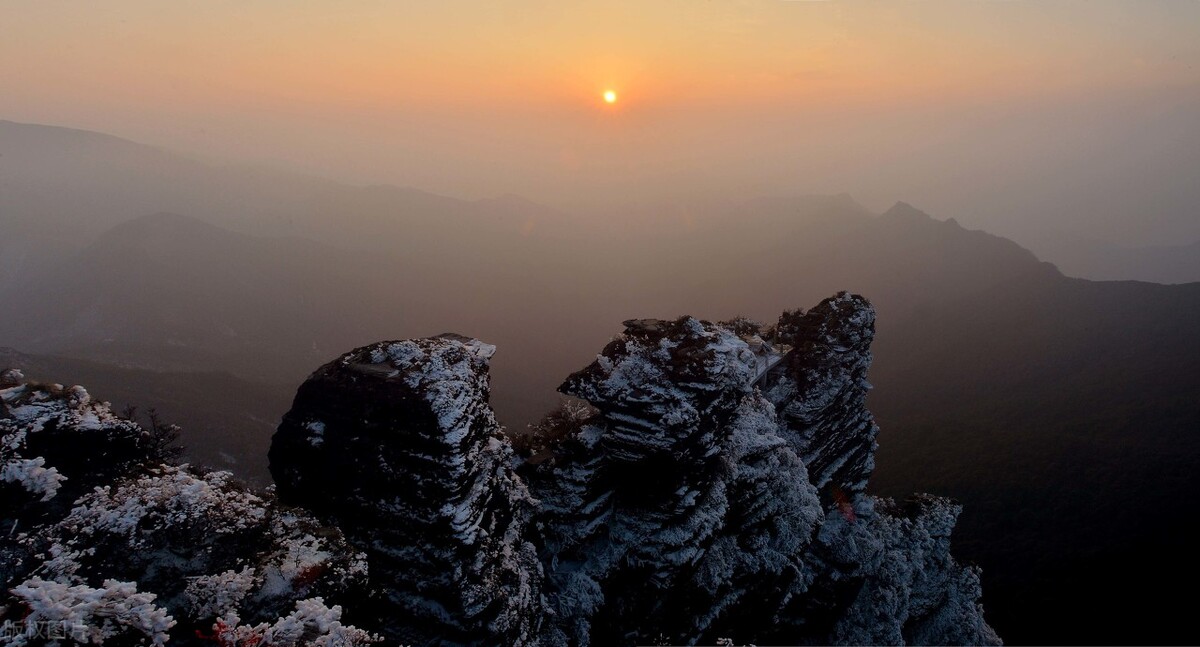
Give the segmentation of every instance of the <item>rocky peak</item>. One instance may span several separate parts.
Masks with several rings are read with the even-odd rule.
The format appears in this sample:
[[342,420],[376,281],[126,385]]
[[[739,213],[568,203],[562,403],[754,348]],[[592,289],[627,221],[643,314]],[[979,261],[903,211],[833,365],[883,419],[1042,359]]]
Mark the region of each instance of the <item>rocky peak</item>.
[[922,211],[903,201],[897,202],[882,215],[882,218],[899,222],[912,223],[930,223],[935,221],[930,215]]
[[541,620],[539,589],[542,575],[533,546],[526,540],[525,525],[533,505],[524,485],[512,472],[511,451],[489,405],[488,361],[496,348],[473,339],[448,334],[436,338],[383,342],[355,350],[320,368],[303,384],[275,436],[269,456],[280,499],[312,510],[343,529],[351,541],[368,553],[371,563],[371,582],[380,599],[371,611],[390,638],[405,643],[485,644],[498,640],[514,644],[530,643]]
[[765,390],[765,395],[777,408],[782,426],[781,432],[804,462],[814,483],[827,494],[834,495],[834,491],[863,492],[874,465],[875,438],[879,430],[865,403],[870,386],[866,379],[872,356],[869,348],[874,336],[875,312],[865,298],[843,292],[822,302],[807,312],[797,310],[784,312],[776,326],[776,339],[793,347],[783,362],[781,375]]
[[625,321],[625,332],[608,344],[592,364],[569,377],[560,388],[563,393],[586,400],[603,413],[607,426],[602,442],[613,469],[625,470],[618,483],[633,483],[643,491],[657,483],[669,485],[703,474],[712,460],[719,433],[754,380],[755,358],[747,343],[725,328],[689,317],[671,321],[645,319]]
[[946,540],[958,508],[934,497],[901,507],[863,494],[872,467],[877,429],[865,403],[875,312],[865,298],[841,292],[809,311],[787,311],[772,330],[741,319],[717,325],[687,317],[673,321],[632,319],[591,365],[567,379],[560,391],[586,400],[598,411],[590,419],[540,427],[554,439],[552,455],[521,467],[541,505],[537,512],[552,617],[546,633],[551,644],[618,644],[649,635],[674,643],[712,642],[722,635],[744,641],[793,643],[924,642],[994,643],[998,640],[981,617],[977,572],[954,563]]

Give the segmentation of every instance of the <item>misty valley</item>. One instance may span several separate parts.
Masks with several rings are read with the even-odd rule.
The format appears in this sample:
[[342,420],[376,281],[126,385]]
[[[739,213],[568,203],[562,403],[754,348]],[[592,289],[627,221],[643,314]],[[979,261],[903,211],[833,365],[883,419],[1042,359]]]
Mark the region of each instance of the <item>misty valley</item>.
[[[684,222],[595,222],[515,196],[470,201],[393,187],[356,187],[299,175],[234,170],[93,132],[0,122],[1,359],[4,377],[4,587],[30,608],[71,599],[126,599],[111,633],[177,642],[212,632],[207,616],[225,618],[214,635],[286,635],[324,622],[337,642],[613,644],[631,640],[841,643],[1140,642],[1146,617],[1155,616],[1161,641],[1188,640],[1186,600],[1150,595],[1198,574],[1187,531],[1197,508],[1200,282],[1199,266],[1178,269],[1178,284],[1075,279],[1016,243],[900,203],[877,214],[846,196],[779,195],[697,207]],[[174,424],[186,466],[174,466],[147,437]],[[144,578],[192,544],[207,546],[204,559]],[[97,579],[138,582],[138,593],[78,587]],[[898,553],[925,565],[889,570]],[[447,527],[427,516],[457,505]],[[243,618],[219,614],[238,599]],[[475,559],[477,571],[443,574]]]

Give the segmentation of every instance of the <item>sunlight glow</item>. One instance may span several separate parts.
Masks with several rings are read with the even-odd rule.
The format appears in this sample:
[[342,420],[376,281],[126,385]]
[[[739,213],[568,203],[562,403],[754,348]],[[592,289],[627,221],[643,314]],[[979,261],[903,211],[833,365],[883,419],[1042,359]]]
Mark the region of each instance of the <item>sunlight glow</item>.
[[606,90],[603,94],[603,100],[608,104],[614,104],[617,100],[617,95],[615,91],[611,90]]

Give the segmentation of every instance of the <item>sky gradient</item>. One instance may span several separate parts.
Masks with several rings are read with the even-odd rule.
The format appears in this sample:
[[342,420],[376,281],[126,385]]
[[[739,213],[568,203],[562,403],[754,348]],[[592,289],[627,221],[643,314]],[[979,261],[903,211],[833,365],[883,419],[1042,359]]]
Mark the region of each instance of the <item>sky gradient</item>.
[[[1146,243],[1200,236],[1195,211],[1196,144],[1200,144],[1200,2],[954,2],[900,3],[764,2],[483,3],[140,1],[85,3],[50,1],[2,3],[7,30],[0,42],[0,118],[93,129],[228,162],[277,165],[357,183],[395,183],[471,198],[511,192],[599,217],[615,209],[648,214],[689,201],[783,193],[850,193],[874,209],[902,199],[1001,233],[1049,227],[1112,240],[1135,237]],[[1158,216],[1137,224],[1129,214],[1152,199]],[[1124,181],[1123,202],[1090,191]],[[601,100],[605,89],[620,95],[612,106]]]

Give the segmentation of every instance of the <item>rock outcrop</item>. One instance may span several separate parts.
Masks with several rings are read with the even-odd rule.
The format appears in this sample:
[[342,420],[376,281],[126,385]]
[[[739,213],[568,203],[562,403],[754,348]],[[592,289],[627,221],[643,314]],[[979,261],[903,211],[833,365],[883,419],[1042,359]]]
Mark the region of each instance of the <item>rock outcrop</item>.
[[741,321],[716,324],[685,317],[676,321],[632,320],[591,365],[567,379],[561,391],[587,400],[598,413],[555,436],[558,442],[521,469],[542,505],[539,511],[548,596],[555,613],[547,634],[550,643],[611,644],[658,637],[672,643],[713,642],[724,636],[739,641],[796,643],[917,642],[998,643],[982,618],[978,574],[953,562],[947,539],[958,509],[948,501],[930,498],[903,507],[863,495],[878,431],[865,403],[874,314],[866,299],[842,293],[807,312],[786,312],[773,331]]
[[875,314],[866,299],[842,292],[808,311],[787,312],[770,328],[749,321],[631,320],[591,363],[559,387],[570,399],[512,447],[489,406],[489,362],[495,347],[454,334],[361,347],[321,367],[300,387],[273,440],[270,456],[276,492],[255,492],[222,473],[171,464],[158,423],[148,429],[114,414],[80,387],[31,384],[11,370],[0,375],[0,580],[8,594],[0,604],[0,617],[67,623],[82,632],[75,641],[250,645],[340,644],[593,645],[646,643],[999,644],[980,607],[979,572],[952,559],[949,539],[960,508],[952,501],[925,495],[898,503],[864,494],[873,465],[877,427],[865,404]]
[[660,637],[679,644],[713,635],[710,630],[745,595],[750,578],[767,577],[762,590],[779,599],[791,594],[802,577],[799,558],[822,510],[798,458],[777,435],[774,408],[752,389],[756,374],[756,354],[736,333],[718,325],[686,317],[672,322],[639,320],[626,322],[626,332],[608,345],[594,363],[567,379],[561,391],[587,400],[600,412],[562,443],[563,450],[527,471],[536,496],[543,502],[542,520],[552,602],[562,622],[553,628],[551,643],[606,644],[627,641],[629,636]]
[[62,514],[76,497],[130,473],[146,463],[155,464],[155,440],[152,434],[135,423],[115,415],[104,402],[94,401],[84,387],[29,383],[18,369],[9,369],[0,374],[0,503],[5,517],[30,523],[43,520],[56,513]]
[[308,508],[340,528],[369,555],[374,603],[369,611],[389,638],[403,644],[533,644],[543,618],[540,589],[543,576],[534,548],[526,536],[526,523],[534,507],[524,484],[513,473],[510,448],[489,406],[488,361],[495,348],[477,341],[446,334],[438,338],[380,343],[356,350],[320,368],[300,388],[272,443],[271,468],[281,500]]
[[773,339],[792,348],[783,362],[781,376],[763,393],[780,412],[781,432],[806,465],[813,483],[824,492],[863,493],[874,465],[875,440],[878,429],[865,401],[869,386],[866,377],[872,358],[870,348],[874,335],[874,310],[865,298],[841,292],[807,312],[799,310],[784,312],[775,327]]
[[371,634],[341,622],[342,606],[325,604],[334,598],[356,607],[367,578],[365,555],[350,548],[337,529],[319,524],[309,512],[277,505],[268,495],[256,493],[237,483],[230,474],[165,464],[159,435],[113,413],[106,403],[92,399],[82,387],[31,383],[11,369],[0,376],[0,530],[0,587],[8,594],[0,600],[0,622],[8,622],[5,636],[28,633],[5,644],[44,644],[56,638],[71,644],[161,644],[216,643],[228,645],[366,644],[375,641]]

